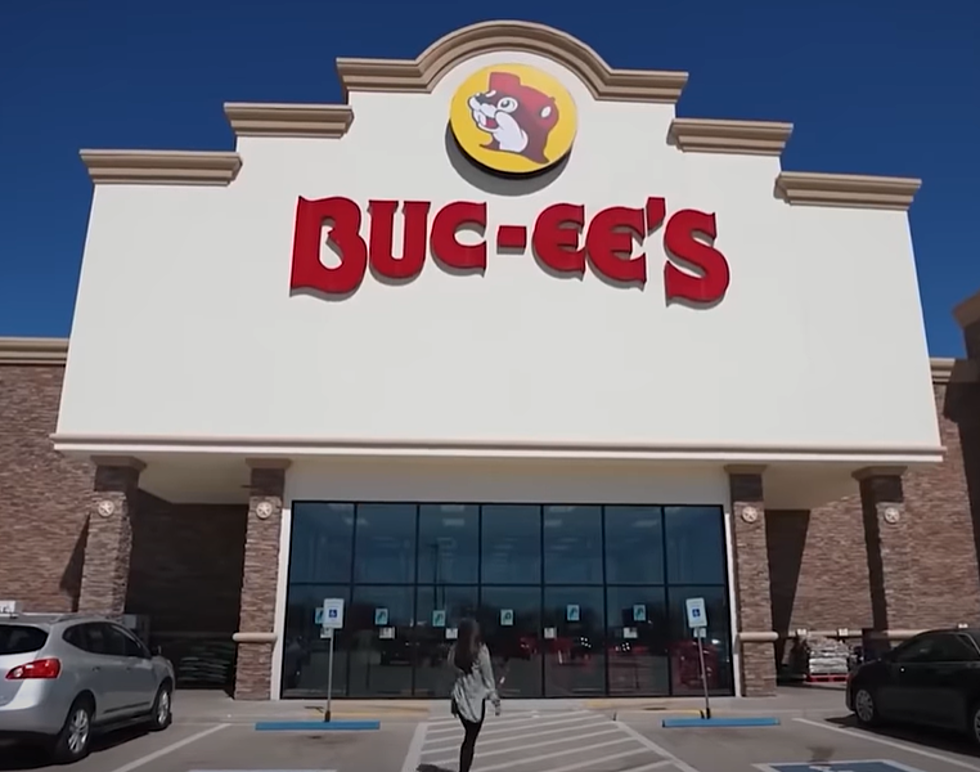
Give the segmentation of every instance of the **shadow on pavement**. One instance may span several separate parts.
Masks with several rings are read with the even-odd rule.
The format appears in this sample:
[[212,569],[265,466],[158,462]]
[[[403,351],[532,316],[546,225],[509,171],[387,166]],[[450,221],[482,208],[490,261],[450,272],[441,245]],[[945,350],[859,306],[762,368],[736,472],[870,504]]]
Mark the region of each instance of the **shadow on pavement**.
[[[8,771],[41,769],[54,766],[43,749],[35,745],[26,744],[12,745],[0,745],[0,770]],[[149,730],[139,727],[133,727],[112,732],[93,739],[90,753],[94,756],[100,752],[110,749],[146,735]]]
[[892,725],[869,727],[861,725],[852,714],[846,717],[830,718],[824,720],[829,724],[889,739],[932,748],[938,750],[976,757],[980,757],[980,751],[966,738],[955,732],[937,729]]
[[451,770],[431,764],[426,764],[418,765],[417,772],[452,772]]

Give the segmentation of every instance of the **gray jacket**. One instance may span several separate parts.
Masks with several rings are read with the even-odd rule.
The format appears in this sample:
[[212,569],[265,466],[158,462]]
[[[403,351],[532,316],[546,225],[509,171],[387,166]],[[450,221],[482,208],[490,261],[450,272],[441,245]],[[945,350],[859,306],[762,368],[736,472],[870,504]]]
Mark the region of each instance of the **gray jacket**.
[[499,706],[500,700],[497,693],[489,650],[485,645],[481,645],[480,651],[471,671],[465,672],[455,666],[456,644],[450,648],[447,664],[454,670],[455,680],[451,695],[457,713],[463,720],[473,723],[479,723],[484,715],[484,702],[489,699],[495,706]]

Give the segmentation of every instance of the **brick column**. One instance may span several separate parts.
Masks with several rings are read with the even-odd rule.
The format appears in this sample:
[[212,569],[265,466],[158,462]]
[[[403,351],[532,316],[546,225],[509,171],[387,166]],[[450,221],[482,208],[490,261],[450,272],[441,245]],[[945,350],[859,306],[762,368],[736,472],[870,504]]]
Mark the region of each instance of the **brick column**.
[[741,649],[740,674],[743,696],[766,696],[775,694],[776,686],[775,652],[774,643],[777,637],[772,628],[772,617],[769,568],[766,534],[762,466],[731,466],[726,468],[729,478],[732,509],[731,516],[734,561],[735,589],[739,630],[737,642]]
[[124,613],[128,586],[132,538],[131,519],[135,516],[139,477],[145,465],[137,459],[126,457],[93,457],[96,466],[92,498],[88,503],[87,535],[78,608],[80,612],[118,616]]
[[905,508],[901,474],[905,471],[900,467],[868,467],[853,473],[859,483],[869,574],[873,624],[875,630],[908,629],[915,627],[915,606],[914,557]]
[[289,465],[287,459],[248,459],[251,470],[251,481],[241,597],[239,631],[234,637],[238,647],[234,697],[238,699],[264,700],[270,698],[272,657],[275,640],[274,627],[285,472]]

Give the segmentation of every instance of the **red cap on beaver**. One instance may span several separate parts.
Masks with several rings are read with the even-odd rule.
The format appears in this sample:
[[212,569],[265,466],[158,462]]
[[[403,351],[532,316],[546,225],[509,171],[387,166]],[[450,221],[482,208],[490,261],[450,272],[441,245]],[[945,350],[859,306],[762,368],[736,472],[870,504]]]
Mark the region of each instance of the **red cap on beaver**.
[[[550,130],[558,122],[558,112],[554,97],[548,95],[532,87],[523,85],[517,75],[504,72],[492,72],[489,77],[489,90],[496,91],[498,96],[510,96],[515,98],[523,108],[527,110],[537,123],[544,130]],[[547,112],[544,108],[551,108]]]

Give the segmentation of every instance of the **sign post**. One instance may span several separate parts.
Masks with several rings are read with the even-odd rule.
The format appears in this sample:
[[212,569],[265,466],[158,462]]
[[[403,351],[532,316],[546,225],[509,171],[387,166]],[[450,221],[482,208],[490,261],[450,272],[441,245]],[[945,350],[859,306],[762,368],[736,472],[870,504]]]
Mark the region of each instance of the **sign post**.
[[697,642],[699,658],[700,673],[703,686],[705,703],[704,718],[709,720],[711,716],[709,694],[703,645],[703,640],[707,631],[708,621],[704,598],[687,598],[686,603],[686,608],[689,627],[693,630]]
[[328,670],[327,701],[324,716],[324,722],[331,722],[332,702],[332,694],[334,662],[334,649],[335,631],[343,628],[344,608],[344,599],[327,599],[323,601],[320,638],[329,639]]

